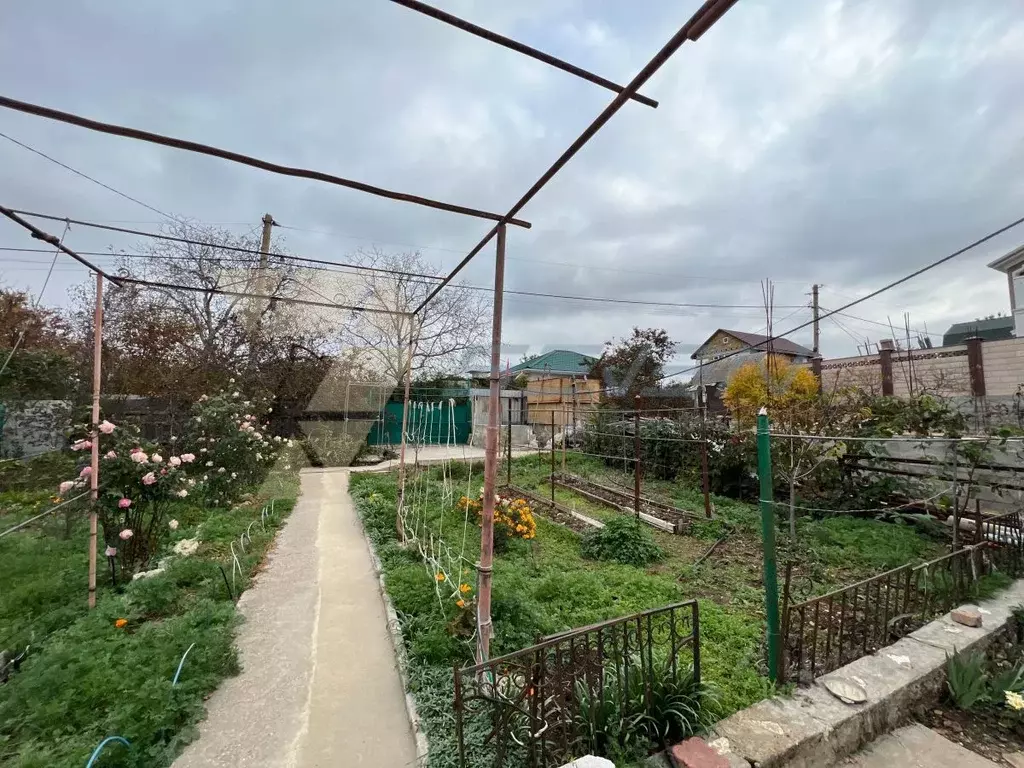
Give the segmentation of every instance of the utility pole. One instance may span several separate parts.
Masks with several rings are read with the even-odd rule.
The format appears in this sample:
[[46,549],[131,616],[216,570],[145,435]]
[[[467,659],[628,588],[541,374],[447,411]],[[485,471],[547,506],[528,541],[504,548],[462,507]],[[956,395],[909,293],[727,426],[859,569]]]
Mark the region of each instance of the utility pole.
[[819,285],[815,283],[812,287],[812,305],[813,327],[813,352],[818,356],[819,350]]
[[266,213],[262,219],[263,225],[260,255],[260,264],[261,276],[268,266],[268,261],[271,239],[271,230],[275,223],[271,213]]

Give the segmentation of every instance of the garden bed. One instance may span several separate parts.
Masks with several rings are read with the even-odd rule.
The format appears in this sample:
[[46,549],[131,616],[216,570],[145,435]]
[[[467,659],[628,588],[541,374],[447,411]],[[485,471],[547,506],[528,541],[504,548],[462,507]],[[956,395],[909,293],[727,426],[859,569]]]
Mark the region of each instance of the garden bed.
[[[159,501],[159,515],[145,533],[151,546],[147,577],[131,581],[132,572],[113,565],[121,559],[105,558],[101,539],[96,608],[87,608],[88,506],[75,502],[0,539],[0,664],[6,671],[0,678],[0,765],[22,768],[81,768],[103,739],[117,734],[131,744],[110,743],[93,765],[156,768],[170,765],[184,746],[195,737],[206,699],[223,678],[239,671],[233,636],[239,619],[234,603],[258,572],[278,530],[290,512],[298,492],[297,473],[286,458],[268,473],[266,469],[229,494],[232,501],[221,506],[210,505],[199,491],[204,485],[186,486],[195,492]],[[53,506],[57,486],[81,466],[83,454],[56,453],[25,462],[0,462],[0,529],[8,530]],[[169,461],[165,464],[137,462],[139,473],[180,465]],[[132,536],[116,536],[112,537],[125,545]]]
[[[492,613],[495,630],[492,655],[516,651],[543,636],[691,598],[700,602],[703,677],[718,692],[711,706],[715,717],[723,717],[763,698],[773,690],[764,674],[763,607],[759,511],[753,505],[715,496],[718,520],[695,519],[686,535],[652,532],[665,557],[647,568],[583,558],[579,534],[542,516],[547,510],[539,505],[534,540],[505,542],[495,557]],[[410,686],[431,745],[430,766],[444,768],[458,764],[451,724],[452,666],[471,663],[473,655],[472,610],[457,607],[454,600],[438,601],[434,581],[415,549],[399,546],[395,532],[397,473],[353,475],[350,487],[368,533],[382,562],[386,587],[398,613],[410,662]],[[913,560],[931,558],[943,551],[943,543],[923,537],[915,528],[870,520],[837,517],[819,520],[801,519],[797,543],[780,536],[781,557],[799,558],[794,584],[794,595],[811,595]],[[479,555],[477,519],[467,521],[457,507],[443,504],[444,495],[476,494],[482,477],[481,467],[453,464],[449,473],[442,466],[423,471],[422,488],[408,496],[434,499],[428,514],[447,531],[469,530],[463,555],[467,566],[461,578],[472,584],[475,577],[471,564]],[[532,456],[513,459],[513,485],[550,499],[549,469]],[[604,522],[626,516],[564,489],[555,489],[558,506]],[[646,483],[645,494],[685,508],[703,504],[698,490],[680,484]],[[599,463],[570,453],[566,470],[598,480],[607,469]],[[699,566],[693,564],[728,532],[728,537]],[[486,767],[486,763],[469,761],[474,768]]]

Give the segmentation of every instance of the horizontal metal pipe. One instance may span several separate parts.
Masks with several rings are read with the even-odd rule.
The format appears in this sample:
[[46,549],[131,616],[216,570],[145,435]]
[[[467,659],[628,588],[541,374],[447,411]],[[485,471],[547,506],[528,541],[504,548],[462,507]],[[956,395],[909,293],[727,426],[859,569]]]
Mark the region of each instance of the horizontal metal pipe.
[[99,132],[211,156],[285,176],[305,178],[344,187],[394,200],[478,218],[504,222],[526,228],[531,228],[530,222],[499,214],[442,202],[415,195],[397,192],[318,171],[276,164],[250,156],[200,143],[176,138],[138,129],[97,121],[74,114],[14,99],[0,95],[0,106],[13,110],[69,124]]

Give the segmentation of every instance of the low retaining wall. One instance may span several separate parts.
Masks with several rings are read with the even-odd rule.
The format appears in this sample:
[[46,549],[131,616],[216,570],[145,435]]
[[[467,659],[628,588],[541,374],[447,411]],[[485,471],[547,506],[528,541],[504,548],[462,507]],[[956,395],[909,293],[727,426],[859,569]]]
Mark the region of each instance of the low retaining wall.
[[[810,687],[797,690],[793,695],[765,700],[718,723],[709,742],[721,752],[729,753],[761,768],[825,768],[851,754],[870,741],[902,724],[913,711],[935,700],[944,686],[946,657],[959,650],[983,650],[1010,621],[1012,608],[1024,602],[1024,580],[1018,580],[998,597],[978,604],[985,626],[975,629],[953,623],[948,613],[893,644],[821,677]],[[863,688],[868,697],[863,704],[845,704],[826,689],[827,684],[846,679]]]

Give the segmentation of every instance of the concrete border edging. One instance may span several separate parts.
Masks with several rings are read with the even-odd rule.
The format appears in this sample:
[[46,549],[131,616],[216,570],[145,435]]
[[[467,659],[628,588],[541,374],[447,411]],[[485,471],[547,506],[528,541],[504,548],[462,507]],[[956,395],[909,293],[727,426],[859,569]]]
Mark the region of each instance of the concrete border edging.
[[[815,768],[831,766],[869,742],[901,725],[917,709],[935,699],[943,687],[947,655],[960,651],[985,650],[1012,619],[1012,608],[1024,602],[1024,580],[1017,581],[995,598],[977,604],[986,625],[977,629],[953,623],[948,613],[894,643],[817,679],[814,684],[793,694],[764,700],[717,723],[708,741],[725,755],[738,757],[761,768]],[[868,695],[863,704],[845,704],[826,690],[825,683],[843,678],[859,684]]]
[[394,650],[400,678],[402,682],[406,708],[415,740],[418,761],[425,760],[429,752],[429,742],[422,727],[415,701],[409,690],[408,658],[405,649],[398,617],[387,591],[381,562],[366,531],[358,506],[355,505],[360,528],[377,578],[380,595],[384,605],[387,618],[387,628]]

